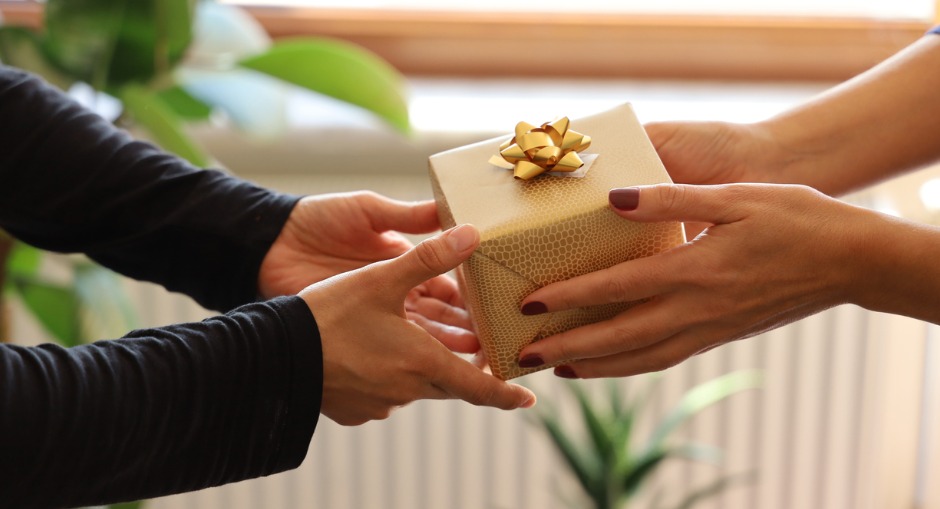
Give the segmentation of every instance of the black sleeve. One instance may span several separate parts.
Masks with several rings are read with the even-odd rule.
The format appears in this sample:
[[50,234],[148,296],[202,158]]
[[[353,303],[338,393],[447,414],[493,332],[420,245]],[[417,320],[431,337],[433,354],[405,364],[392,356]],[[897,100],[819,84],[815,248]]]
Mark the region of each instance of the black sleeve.
[[27,243],[52,251],[83,252],[104,265],[133,278],[156,282],[171,290],[187,294],[210,309],[226,310],[257,299],[257,276],[261,261],[280,231],[298,198],[273,192],[215,170],[201,170],[146,143],[136,141],[41,80],[24,72],[0,66],[0,226]]
[[227,314],[196,323],[133,332],[124,338],[67,349],[52,345],[25,347],[0,344],[0,507],[37,508],[103,504],[173,494],[276,473],[301,464],[318,419],[322,384],[322,364],[319,337],[314,319],[302,298],[291,296],[243,306]]

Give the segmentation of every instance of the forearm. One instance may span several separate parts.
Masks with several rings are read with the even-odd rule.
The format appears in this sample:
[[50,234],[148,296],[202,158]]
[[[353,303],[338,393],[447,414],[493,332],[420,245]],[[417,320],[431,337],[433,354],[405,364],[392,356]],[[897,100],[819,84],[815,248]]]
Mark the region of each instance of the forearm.
[[886,61],[809,102],[763,123],[780,143],[789,160],[785,170],[770,177],[775,182],[807,184],[831,195],[839,195],[924,166],[940,158],[940,35],[929,34]]
[[853,254],[846,256],[846,266],[855,267],[846,287],[850,292],[849,301],[870,310],[907,316],[934,323],[940,324],[940,266],[937,262],[940,251],[940,228],[866,210],[860,213],[866,217],[866,228],[856,229],[855,243],[849,251]]
[[172,290],[188,294],[207,307],[225,310],[256,299],[259,264],[289,215],[297,198],[272,192],[216,171],[199,169],[148,144],[134,140],[97,115],[86,110],[37,78],[8,68],[0,68],[0,226],[26,242],[52,251],[80,251],[130,277],[156,282]]
[[0,479],[0,500],[12,507],[54,507],[103,504],[184,492],[270,474],[298,466],[304,458],[318,417],[322,380],[322,364],[316,325],[308,308],[299,297],[290,297],[254,304],[203,322],[137,331],[122,339],[67,349],[51,345],[29,348],[0,345]]

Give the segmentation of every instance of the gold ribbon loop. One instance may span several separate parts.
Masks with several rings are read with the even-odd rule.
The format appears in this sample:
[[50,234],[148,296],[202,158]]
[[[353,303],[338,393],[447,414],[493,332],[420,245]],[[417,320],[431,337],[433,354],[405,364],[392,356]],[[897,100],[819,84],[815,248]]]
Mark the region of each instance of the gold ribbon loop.
[[489,163],[507,169],[513,169],[515,178],[527,180],[548,171],[569,172],[577,171],[584,164],[577,153],[589,147],[591,143],[591,137],[569,129],[569,119],[564,116],[552,122],[544,123],[539,128],[522,121],[515,126],[515,137],[501,144],[499,155],[495,155],[490,158]]

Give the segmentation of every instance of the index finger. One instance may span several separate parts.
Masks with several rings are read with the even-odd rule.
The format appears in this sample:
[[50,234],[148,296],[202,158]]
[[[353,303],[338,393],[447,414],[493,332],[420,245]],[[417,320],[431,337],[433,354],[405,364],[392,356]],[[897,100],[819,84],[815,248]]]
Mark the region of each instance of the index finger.
[[688,247],[687,243],[662,253],[621,263],[615,266],[547,285],[528,295],[521,303],[521,313],[530,315],[598,305],[641,300],[661,294],[674,288],[681,272],[679,268],[680,256]]

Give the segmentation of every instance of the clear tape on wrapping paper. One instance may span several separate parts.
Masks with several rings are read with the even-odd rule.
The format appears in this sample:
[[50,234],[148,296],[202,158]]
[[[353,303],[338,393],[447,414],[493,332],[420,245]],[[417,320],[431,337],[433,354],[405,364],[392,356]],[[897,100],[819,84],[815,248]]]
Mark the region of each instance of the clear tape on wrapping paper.
[[570,129],[570,123],[568,117],[562,117],[552,122],[547,122],[538,127],[521,121],[516,125],[514,137],[500,145],[498,154],[491,157],[489,163],[499,167],[513,170],[515,178],[528,180],[544,173],[557,176],[574,177],[583,177],[597,156],[596,154],[585,154],[583,159],[578,153],[589,147],[591,143],[591,137]]

